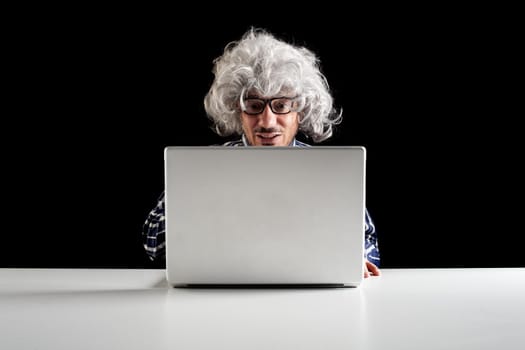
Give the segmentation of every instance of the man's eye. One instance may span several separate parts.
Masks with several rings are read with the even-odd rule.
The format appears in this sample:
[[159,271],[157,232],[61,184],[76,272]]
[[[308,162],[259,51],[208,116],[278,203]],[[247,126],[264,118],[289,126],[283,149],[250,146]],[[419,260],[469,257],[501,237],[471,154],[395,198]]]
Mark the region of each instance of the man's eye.
[[252,101],[248,103],[248,107],[254,109],[260,109],[262,106],[264,104],[259,101]]

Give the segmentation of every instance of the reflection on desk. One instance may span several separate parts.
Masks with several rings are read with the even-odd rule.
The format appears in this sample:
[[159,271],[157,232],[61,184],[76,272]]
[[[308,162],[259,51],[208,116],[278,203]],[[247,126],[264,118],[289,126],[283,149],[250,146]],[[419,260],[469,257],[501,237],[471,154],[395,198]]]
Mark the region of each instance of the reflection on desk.
[[366,279],[359,288],[261,289],[176,289],[167,287],[164,270],[46,269],[0,269],[0,349],[7,349],[222,349],[382,349],[522,349],[525,343],[525,268],[496,269],[383,269],[383,276]]

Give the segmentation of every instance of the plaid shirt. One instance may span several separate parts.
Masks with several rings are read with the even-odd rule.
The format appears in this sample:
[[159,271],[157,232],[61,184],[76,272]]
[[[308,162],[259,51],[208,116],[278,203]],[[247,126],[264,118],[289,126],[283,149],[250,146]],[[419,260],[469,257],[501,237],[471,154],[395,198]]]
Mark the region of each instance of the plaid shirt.
[[[144,247],[147,254],[151,260],[165,259],[165,201],[163,192],[159,198],[156,206],[149,214],[143,226],[142,234]],[[371,262],[379,266],[380,260],[380,256],[378,248],[378,243],[376,230],[373,222],[367,210],[365,210],[365,257]],[[227,142],[223,146],[236,147],[248,145],[244,136],[241,140]],[[291,146],[296,147],[308,147],[309,145],[301,142],[294,139]]]

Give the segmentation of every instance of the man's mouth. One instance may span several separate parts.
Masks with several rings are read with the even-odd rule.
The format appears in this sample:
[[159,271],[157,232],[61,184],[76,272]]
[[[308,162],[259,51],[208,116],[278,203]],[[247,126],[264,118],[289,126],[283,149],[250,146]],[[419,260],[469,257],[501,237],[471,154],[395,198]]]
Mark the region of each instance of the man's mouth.
[[270,141],[274,139],[279,136],[281,136],[281,133],[257,133],[256,136],[262,140],[265,141]]

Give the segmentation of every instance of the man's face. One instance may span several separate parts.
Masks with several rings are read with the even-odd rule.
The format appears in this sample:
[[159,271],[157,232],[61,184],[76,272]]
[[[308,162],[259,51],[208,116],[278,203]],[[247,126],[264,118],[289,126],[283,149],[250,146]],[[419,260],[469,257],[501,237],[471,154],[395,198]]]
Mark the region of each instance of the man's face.
[[242,127],[248,143],[252,146],[287,146],[291,143],[298,131],[299,123],[299,113],[293,110],[294,103],[292,99],[285,97],[279,96],[275,98],[267,99],[257,96],[249,96],[244,102],[246,106],[245,110],[241,111],[241,117]]

